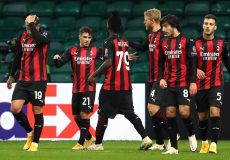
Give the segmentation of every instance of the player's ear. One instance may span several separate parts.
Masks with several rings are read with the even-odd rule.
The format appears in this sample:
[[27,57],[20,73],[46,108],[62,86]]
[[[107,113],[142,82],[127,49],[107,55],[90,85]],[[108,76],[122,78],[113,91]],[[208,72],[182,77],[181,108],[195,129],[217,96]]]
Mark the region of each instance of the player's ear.
[[214,30],[217,30],[217,25],[215,25]]

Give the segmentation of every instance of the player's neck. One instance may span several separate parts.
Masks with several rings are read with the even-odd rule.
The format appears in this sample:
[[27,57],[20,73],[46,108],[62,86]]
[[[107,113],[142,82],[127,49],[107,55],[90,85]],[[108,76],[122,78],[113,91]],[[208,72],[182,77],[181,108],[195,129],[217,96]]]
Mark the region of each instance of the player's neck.
[[203,33],[203,38],[206,40],[210,40],[214,39],[214,34],[208,35]]
[[156,24],[158,25],[154,25],[152,31],[152,32],[156,32],[160,30],[161,28],[160,24]]
[[181,33],[177,30],[175,30],[172,36],[172,38],[178,37]]

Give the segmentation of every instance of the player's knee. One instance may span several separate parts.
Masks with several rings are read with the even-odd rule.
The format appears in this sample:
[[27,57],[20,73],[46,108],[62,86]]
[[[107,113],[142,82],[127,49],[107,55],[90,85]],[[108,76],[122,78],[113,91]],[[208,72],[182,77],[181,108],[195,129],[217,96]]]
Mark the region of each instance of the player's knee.
[[149,104],[148,105],[148,111],[151,117],[152,116],[154,115],[159,111],[160,107],[155,105]]
[[216,107],[211,107],[210,110],[210,116],[213,117],[220,116],[220,109]]
[[166,111],[166,117],[171,118],[175,117],[176,115],[176,110],[173,108],[167,108]]
[[81,119],[80,115],[73,115],[74,119],[76,122],[80,120],[81,120]]
[[198,113],[198,117],[199,121],[203,121],[208,119],[208,114],[205,112],[200,112],[202,113]]
[[181,118],[185,118],[185,119],[189,117],[190,115],[190,110],[186,109],[180,109],[180,112],[179,110]]
[[43,112],[42,107],[37,106],[33,106],[32,109],[33,113],[36,114],[41,114]]
[[15,106],[11,106],[11,112],[12,114],[16,114],[20,112],[22,110],[20,108]]
[[81,119],[89,119],[90,118],[90,114],[85,112],[81,112],[80,115]]

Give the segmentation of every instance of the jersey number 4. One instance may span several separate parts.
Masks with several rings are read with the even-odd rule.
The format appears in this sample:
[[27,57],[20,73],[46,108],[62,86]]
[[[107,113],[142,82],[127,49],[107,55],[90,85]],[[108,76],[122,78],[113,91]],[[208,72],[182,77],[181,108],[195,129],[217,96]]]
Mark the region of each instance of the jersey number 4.
[[119,58],[118,66],[117,67],[117,71],[120,71],[122,62],[124,61],[126,70],[130,71],[128,70],[130,70],[128,58],[128,52],[127,51],[125,52],[121,51],[117,51],[116,53],[116,57],[117,55]]

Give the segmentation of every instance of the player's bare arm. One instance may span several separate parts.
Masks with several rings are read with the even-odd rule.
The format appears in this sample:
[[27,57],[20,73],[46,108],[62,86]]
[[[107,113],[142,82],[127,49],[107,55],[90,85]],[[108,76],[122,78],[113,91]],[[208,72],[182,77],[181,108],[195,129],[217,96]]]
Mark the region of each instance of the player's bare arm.
[[105,73],[107,69],[111,66],[112,66],[112,60],[110,59],[106,59],[108,60],[105,60],[103,64],[90,76],[89,75],[88,82],[90,85],[95,85],[95,78],[100,75],[104,73],[104,71]]

